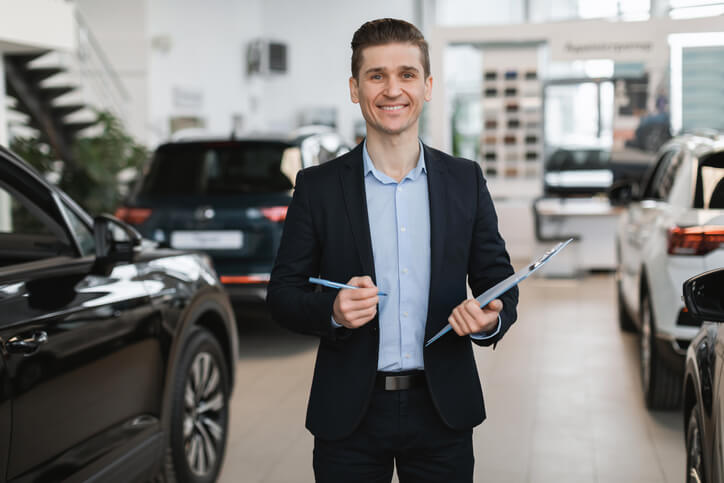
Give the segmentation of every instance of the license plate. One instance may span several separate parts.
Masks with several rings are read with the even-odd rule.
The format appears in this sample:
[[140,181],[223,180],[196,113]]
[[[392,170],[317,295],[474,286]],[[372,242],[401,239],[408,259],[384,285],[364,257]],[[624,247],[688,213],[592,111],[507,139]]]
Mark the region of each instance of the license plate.
[[240,249],[243,245],[243,233],[239,231],[177,231],[172,232],[170,241],[173,248],[184,249]]

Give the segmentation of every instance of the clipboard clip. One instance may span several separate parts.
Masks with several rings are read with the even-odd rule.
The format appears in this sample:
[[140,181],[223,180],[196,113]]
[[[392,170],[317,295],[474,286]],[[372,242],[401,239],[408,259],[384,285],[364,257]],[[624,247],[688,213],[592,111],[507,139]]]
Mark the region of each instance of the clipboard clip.
[[573,238],[568,238],[570,239],[560,242],[559,244],[545,252],[541,257],[528,267],[530,271],[534,270],[545,263],[551,258],[573,241]]

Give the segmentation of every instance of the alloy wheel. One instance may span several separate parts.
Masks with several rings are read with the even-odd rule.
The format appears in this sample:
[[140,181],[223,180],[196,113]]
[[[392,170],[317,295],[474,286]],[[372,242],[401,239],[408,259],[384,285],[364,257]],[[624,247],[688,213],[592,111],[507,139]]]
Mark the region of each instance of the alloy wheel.
[[197,476],[206,476],[213,470],[224,440],[224,430],[221,419],[225,408],[225,397],[221,381],[220,370],[216,361],[209,352],[200,352],[195,357],[190,367],[185,387],[184,398],[184,413],[183,426],[184,448],[188,465],[191,471]]

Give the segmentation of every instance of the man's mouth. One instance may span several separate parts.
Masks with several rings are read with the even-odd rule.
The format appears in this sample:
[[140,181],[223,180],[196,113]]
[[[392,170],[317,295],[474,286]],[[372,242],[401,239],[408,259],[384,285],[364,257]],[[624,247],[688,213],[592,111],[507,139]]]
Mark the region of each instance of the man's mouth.
[[382,109],[388,111],[394,111],[399,110],[407,106],[405,105],[395,105],[393,106],[378,106]]

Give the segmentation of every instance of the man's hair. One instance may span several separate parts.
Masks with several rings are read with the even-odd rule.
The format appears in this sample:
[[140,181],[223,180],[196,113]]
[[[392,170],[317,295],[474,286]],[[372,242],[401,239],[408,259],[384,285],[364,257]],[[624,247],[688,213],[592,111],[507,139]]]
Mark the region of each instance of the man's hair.
[[384,18],[365,22],[355,33],[351,42],[352,52],[351,65],[352,77],[358,79],[362,61],[362,52],[364,48],[398,42],[412,44],[420,48],[421,61],[426,79],[430,74],[430,64],[428,44],[419,29],[410,23],[399,19]]

